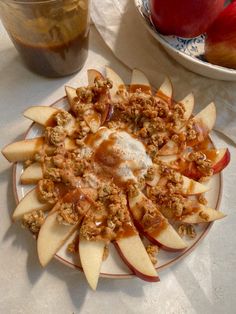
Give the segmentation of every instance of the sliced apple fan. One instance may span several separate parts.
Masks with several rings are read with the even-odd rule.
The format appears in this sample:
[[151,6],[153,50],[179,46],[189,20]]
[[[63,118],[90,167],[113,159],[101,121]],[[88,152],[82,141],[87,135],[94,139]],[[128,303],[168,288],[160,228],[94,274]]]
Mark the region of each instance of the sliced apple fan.
[[[203,159],[207,157],[211,164],[211,174],[219,172],[229,163],[230,157],[228,149],[216,150],[208,139],[208,134],[212,130],[216,117],[215,106],[213,102],[192,118],[192,113],[194,105],[194,97],[192,93],[177,103],[173,99],[173,88],[170,79],[166,78],[158,90],[153,95],[151,86],[145,75],[137,69],[133,70],[130,86],[125,85],[121,78],[111,68],[106,68],[107,79],[106,83],[110,85],[109,92],[98,92],[95,105],[88,100],[91,95],[83,94],[87,102],[82,109],[78,104],[77,89],[67,86],[65,88],[70,110],[69,112],[53,107],[36,106],[28,108],[24,113],[25,117],[47,128],[63,126],[65,132],[64,139],[64,150],[73,152],[79,148],[76,135],[76,130],[80,125],[81,121],[76,118],[76,113],[82,110],[87,133],[84,134],[84,157],[93,151],[94,139],[100,144],[118,136],[116,132],[101,128],[108,125],[109,121],[114,114],[113,105],[129,95],[141,94],[147,97],[154,97],[155,101],[168,107],[171,113],[174,106],[179,106],[183,112],[183,116],[172,132],[165,130],[163,136],[165,140],[159,149],[155,158],[150,158],[145,152],[144,145],[140,148],[146,159],[142,161],[147,169],[152,169],[152,175],[148,177],[147,172],[142,175],[145,180],[144,186],[138,186],[136,178],[131,176],[136,172],[131,166],[125,168],[134,183],[132,189],[128,192],[125,212],[132,233],[111,239],[120,255],[132,272],[140,278],[147,281],[159,281],[159,277],[139,235],[145,236],[149,241],[165,250],[174,251],[186,250],[187,245],[175,229],[173,222],[190,224],[210,222],[222,218],[224,214],[199,203],[198,196],[207,191],[207,186],[195,180],[203,177],[201,163],[190,157],[190,153],[194,156],[200,153]],[[19,220],[37,210],[45,212],[49,211],[38,233],[37,246],[40,263],[45,267],[70,236],[75,233],[79,238],[78,249],[82,266],[89,285],[95,290],[97,285],[104,254],[104,249],[109,242],[108,238],[93,240],[87,238],[83,232],[83,227],[87,223],[96,203],[97,189],[96,185],[102,185],[98,178],[94,174],[95,186],[84,186],[80,178],[76,183],[77,188],[70,191],[67,187],[61,188],[62,183],[54,182],[63,191],[56,203],[45,199],[39,199],[38,186],[25,195],[16,208],[13,214],[13,220]],[[5,147],[2,152],[9,161],[14,162],[33,160],[35,155],[43,152],[48,156],[53,156],[55,151],[59,150],[57,143],[48,142],[43,136],[16,142]],[[155,191],[172,186],[177,183],[179,188],[175,188],[175,193],[184,201],[185,211],[178,215],[171,212],[170,208],[164,208]],[[46,179],[44,164],[39,160],[32,163],[25,169],[20,178],[21,184],[36,184],[42,179]],[[80,209],[80,213],[74,222],[60,223],[59,207],[75,199]],[[88,70],[88,82],[90,87],[96,86],[100,91],[105,87],[97,81],[105,80],[102,74],[95,70]],[[106,159],[106,167],[112,169],[114,156],[108,152]],[[192,140],[183,136],[189,132],[189,122],[193,126],[195,136]],[[98,110],[101,104],[106,105],[105,110]],[[134,163],[139,172],[142,167]],[[118,171],[125,171],[121,166]],[[117,175],[114,168],[112,174]],[[125,178],[126,184],[130,178]],[[98,159],[102,157],[97,154]],[[123,135],[122,131],[119,136]]]

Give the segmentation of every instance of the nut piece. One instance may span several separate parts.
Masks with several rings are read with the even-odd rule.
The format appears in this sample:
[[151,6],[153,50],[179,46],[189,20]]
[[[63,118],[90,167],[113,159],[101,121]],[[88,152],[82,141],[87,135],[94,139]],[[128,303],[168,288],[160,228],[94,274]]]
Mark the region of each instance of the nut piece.
[[178,234],[182,237],[187,235],[187,236],[191,238],[195,238],[196,236],[196,232],[194,226],[190,224],[181,224],[178,228]]

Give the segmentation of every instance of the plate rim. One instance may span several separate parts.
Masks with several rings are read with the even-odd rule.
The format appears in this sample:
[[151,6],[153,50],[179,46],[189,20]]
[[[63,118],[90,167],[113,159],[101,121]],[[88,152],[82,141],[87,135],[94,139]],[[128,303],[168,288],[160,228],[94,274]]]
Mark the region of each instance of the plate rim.
[[[174,258],[170,261],[163,265],[155,268],[158,272],[163,270],[175,264],[182,259],[190,254],[200,243],[206,236],[212,227],[215,222],[209,222],[206,228],[195,242],[185,250],[181,252],[178,256]],[[134,273],[126,274],[116,274],[100,273],[100,277],[118,279],[123,279],[138,278]],[[13,193],[15,200],[17,206],[19,202],[19,199],[17,191],[16,173],[17,165],[16,161],[13,165],[12,169],[13,189]],[[83,268],[70,262],[59,255],[55,254],[54,258],[70,268],[79,270],[83,273]],[[217,174],[219,177],[219,192],[217,198],[216,205],[215,209],[218,210],[221,202],[222,197],[223,187],[222,173],[221,172]],[[54,106],[58,103],[64,101],[68,96],[63,96],[55,101],[50,105],[46,105],[45,107],[50,106],[48,107]],[[33,126],[38,124],[36,122],[32,122],[23,135],[23,139],[25,139]],[[210,137],[210,139],[214,147],[215,147],[214,143]]]
[[[153,28],[148,24],[141,11],[140,6],[140,0],[133,0],[137,11],[138,12],[141,19],[148,30],[153,36],[154,37],[167,49],[171,50],[172,52],[177,54],[181,56],[185,59],[196,64],[198,64],[207,69],[215,70],[216,72],[229,75],[232,77],[236,77],[236,70],[234,69],[224,67],[219,65],[215,65],[207,61],[205,62],[195,57],[188,55],[185,53],[175,48],[162,38],[162,36],[165,36],[154,30],[154,25]],[[184,37],[176,36],[175,37],[182,38]]]

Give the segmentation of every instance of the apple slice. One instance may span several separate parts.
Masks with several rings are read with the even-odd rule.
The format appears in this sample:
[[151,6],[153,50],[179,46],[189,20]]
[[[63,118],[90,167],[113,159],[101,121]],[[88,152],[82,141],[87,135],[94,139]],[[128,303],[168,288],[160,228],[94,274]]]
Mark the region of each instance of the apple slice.
[[48,203],[43,203],[39,201],[38,196],[37,189],[35,188],[27,193],[21,200],[14,211],[12,217],[14,221],[17,220],[21,219],[24,215],[31,212],[35,210],[39,210],[46,211],[51,209],[53,205]]
[[155,172],[155,174],[153,178],[151,179],[153,180],[146,180],[147,185],[154,187],[157,185],[161,178],[161,176],[158,170],[158,167],[156,167]]
[[[217,173],[219,173],[221,171],[229,164],[230,160],[230,153],[228,149],[229,148],[223,148],[225,149],[221,149],[217,150],[217,153],[214,161],[213,162],[213,166],[214,174]],[[210,156],[206,153],[207,158],[211,159],[210,158]]]
[[[195,116],[193,119],[197,127],[197,130],[199,134],[198,139],[196,140],[191,141],[187,142],[188,147],[189,146],[194,146],[198,144],[205,139],[214,126],[216,118],[216,113],[215,104],[212,102]],[[158,152],[159,155],[171,155],[178,154],[178,153],[181,149],[181,148],[178,144],[171,140],[169,140]],[[183,132],[187,129],[184,127],[179,131]]]
[[137,69],[134,69],[132,73],[131,81],[130,86],[130,92],[136,92],[137,89],[140,89],[142,92],[150,95],[151,93],[151,87],[149,82],[147,78],[143,72]]
[[[107,103],[106,110],[101,114],[96,111],[92,109],[87,110],[84,115],[84,119],[87,124],[90,128],[92,133],[96,133],[99,128],[106,120],[109,114],[111,114],[111,110],[108,99],[109,99],[109,95],[108,95],[104,93],[100,95],[100,99],[98,101],[100,102]],[[73,103],[75,98],[77,97],[76,91],[77,90],[71,87],[67,86],[66,87],[66,92],[70,106],[71,107],[73,107]],[[88,69],[88,74],[89,86],[93,86],[94,85],[94,81],[96,77],[100,77],[103,78],[102,74],[95,70],[90,69],[89,71]]]
[[134,272],[136,276],[146,281],[152,282],[156,282],[160,280],[158,275],[152,263],[140,238],[138,234],[132,236],[119,239],[114,242],[115,246],[121,257],[130,269]]
[[72,87],[66,86],[65,85],[65,90],[68,101],[69,104],[71,108],[73,107],[74,99],[78,97],[77,96],[76,89]]
[[[151,200],[147,199],[145,195],[141,191],[134,197],[128,197],[129,207],[131,212],[136,226],[138,230],[148,238],[151,242],[160,246],[165,250],[174,252],[184,250],[187,246],[186,244],[171,225],[169,224],[167,220],[156,207]],[[155,231],[147,228],[142,221],[143,217],[143,208],[145,204],[156,209],[158,218],[157,221],[157,228]]]
[[[177,103],[179,103],[183,105],[185,110],[183,118],[184,119],[183,123],[182,123],[178,126],[178,130],[184,127],[184,126],[190,118],[192,114],[194,106],[194,97],[193,93],[190,93],[184,98]],[[173,143],[172,145],[174,145]]]
[[142,234],[152,243],[162,248],[163,250],[171,252],[177,252],[185,250],[187,247],[187,245],[178,234],[174,228],[168,223],[167,224],[161,231],[152,233],[148,231],[146,231],[142,225],[136,220],[135,219],[135,224],[137,228],[140,232]]
[[173,94],[173,88],[171,80],[167,77],[165,77],[164,81],[157,91],[155,95],[156,96],[168,102],[172,102],[171,101]]
[[37,152],[41,149],[44,143],[44,138],[42,137],[36,137],[38,138],[24,140],[15,142],[6,146],[2,151],[2,153],[8,161],[13,162],[20,161],[24,161],[30,159],[32,159]]
[[98,71],[94,69],[90,69],[88,70],[87,71],[88,81],[88,85],[91,86],[95,85],[94,84],[95,79],[101,79],[105,77]]
[[[178,192],[184,195],[192,195],[201,194],[206,192],[210,189],[204,185],[200,183],[183,175],[182,176],[183,182],[181,188],[182,189]],[[158,165],[154,164],[153,169],[154,167],[155,174],[153,180],[149,181],[146,181],[147,184],[151,186],[155,186],[158,185],[159,180],[162,178],[160,173],[160,169]]]
[[163,162],[169,164],[170,164],[176,161],[177,159],[178,161],[179,156],[175,154],[173,155],[164,155],[158,156],[158,159]]
[[153,237],[148,234],[146,234],[147,238],[152,242],[157,244],[161,246],[163,250],[174,252],[181,251],[187,248],[187,245],[178,234],[174,228],[169,224],[168,224],[165,229],[162,230],[159,234],[154,237]]
[[[39,152],[43,147],[45,142],[43,137],[35,137],[37,138],[22,140],[23,141],[18,141],[8,145],[2,150],[2,153],[8,161],[12,162],[23,161],[29,160],[34,158],[35,154]],[[70,138],[66,138],[64,143],[67,150],[72,150],[76,148],[76,144],[74,140]],[[55,150],[55,146],[52,146],[46,145],[46,152],[50,154],[51,153]]]
[[198,124],[204,129],[203,131],[205,136],[204,139],[213,128],[216,120],[216,108],[214,102],[212,102],[201,111],[193,118],[194,122]]
[[181,176],[183,177],[183,183],[182,188],[180,192],[181,194],[186,195],[195,195],[204,193],[208,191],[209,189],[207,186],[185,176]]
[[111,99],[115,98],[114,97],[120,89],[125,88],[125,85],[123,81],[117,73],[110,68],[108,67],[106,67],[106,74],[107,78],[111,80],[113,84],[113,86],[110,90]]
[[178,102],[180,103],[184,106],[185,110],[184,117],[183,117],[185,121],[189,120],[192,114],[194,106],[194,97],[193,93],[189,93],[191,94],[188,94],[185,98]]
[[[90,128],[92,133],[94,133],[98,130],[101,125],[101,115],[95,111],[91,109],[84,113],[84,119],[87,124]],[[76,90],[76,89],[66,86],[66,92],[70,106],[73,107],[73,103],[75,98],[77,97]],[[92,75],[94,74],[90,72],[93,70],[88,70],[91,76]],[[92,81],[92,78],[91,79]],[[107,113],[106,114],[107,116]]]
[[26,185],[29,184],[36,184],[39,180],[43,178],[43,173],[41,164],[37,162],[36,162],[32,164],[25,169],[20,178],[21,185],[22,184]]
[[172,140],[169,140],[164,146],[159,149],[158,154],[159,155],[161,156],[176,155],[179,153],[179,149],[180,149],[178,144]]
[[[194,162],[191,162],[185,159],[185,155],[181,156],[181,161],[178,162],[179,155],[170,155],[168,156],[159,156],[159,159],[163,162],[167,163],[170,167],[177,170],[184,174],[190,178],[197,180],[203,176],[203,174],[198,170],[194,164]],[[212,168],[215,174],[220,172],[229,164],[230,160],[230,153],[228,149],[226,148],[222,148],[224,149],[214,149],[202,150],[202,151],[206,156],[208,160],[209,158],[212,162]],[[179,162],[182,164],[179,168]]]
[[[185,155],[181,155],[181,159],[182,160],[178,162],[179,156],[177,155],[166,155],[164,156],[159,156],[159,160],[163,162],[168,164],[171,168],[175,169],[186,175],[190,178],[194,178],[195,180],[201,178],[203,175],[198,171],[194,165],[194,163],[189,161],[185,159]],[[220,172],[229,164],[230,160],[230,153],[228,149],[226,148],[222,148],[224,149],[211,149],[203,150],[199,149],[206,155],[206,157],[212,161],[212,166],[214,173],[215,174]],[[179,167],[179,162],[181,163],[180,169],[178,169]]]
[[133,85],[144,85],[150,87],[150,85],[149,81],[146,76],[143,72],[137,69],[133,69],[132,73],[131,82],[130,84]]
[[101,114],[100,114],[95,111],[91,109],[91,110],[86,111],[84,115],[84,119],[85,121],[89,127],[92,133],[96,133],[100,127],[101,125]]
[[85,275],[88,282],[90,286],[93,290],[96,290],[97,285],[100,273],[100,270],[103,258],[105,243],[106,245],[105,241],[88,241],[84,239],[80,238],[79,243],[79,252],[81,264]]
[[[78,188],[65,194],[62,199],[58,201],[52,209],[43,224],[38,234],[37,247],[39,259],[42,266],[46,266],[60,248],[79,226],[84,216],[87,212],[93,203],[93,200],[85,193],[91,189],[85,191]],[[78,222],[73,225],[64,224],[58,222],[57,217],[58,213],[58,209],[62,203],[75,203],[83,208],[83,212],[78,218]]]
[[[53,120],[55,114],[56,114],[64,110],[57,109],[57,108],[41,106],[34,106],[36,107],[31,107],[24,112],[24,116],[30,119],[35,122],[40,124],[46,127],[48,126],[52,126],[56,125],[56,121]],[[70,119],[64,126],[64,129],[67,131],[68,135],[72,135],[74,133],[76,126],[75,118],[72,115]]]
[[52,122],[52,118],[56,113],[60,111],[58,108],[56,108],[49,106],[33,106],[24,111],[23,115],[27,118],[43,126],[51,126]]
[[52,211],[52,213],[48,215],[39,232],[37,242],[37,248],[39,260],[41,265],[45,267],[53,257],[60,248],[73,233],[77,229],[79,224],[73,225],[69,225],[59,224],[57,220],[57,211]]
[[210,208],[208,208],[204,206],[199,204],[200,206],[199,210],[189,215],[188,215],[181,217],[181,221],[185,223],[195,224],[205,222],[211,222],[225,217],[226,216],[223,212]]

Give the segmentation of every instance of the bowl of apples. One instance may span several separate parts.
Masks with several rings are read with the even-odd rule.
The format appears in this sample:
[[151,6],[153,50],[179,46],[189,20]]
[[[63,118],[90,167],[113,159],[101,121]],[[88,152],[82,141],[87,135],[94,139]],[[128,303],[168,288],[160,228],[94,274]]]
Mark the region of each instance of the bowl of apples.
[[51,106],[34,106],[25,110],[24,117],[33,121],[25,139],[10,144],[3,148],[2,153],[8,161],[14,163],[14,189],[17,205],[12,215],[14,222],[18,221],[33,234],[37,241],[37,251],[40,264],[44,267],[55,257],[66,265],[82,270],[91,288],[95,290],[100,276],[115,278],[125,278],[135,276],[146,281],[159,282],[159,271],[170,266],[191,252],[206,235],[214,221],[224,218],[225,214],[219,210],[221,194],[221,172],[230,162],[230,154],[227,148],[216,148],[209,136],[216,120],[216,110],[213,102],[193,117],[194,97],[191,92],[184,99],[177,101],[173,99],[173,89],[171,81],[167,77],[159,88],[154,91],[144,73],[136,69],[133,70],[130,84],[126,85],[118,74],[110,68],[106,68],[106,74],[102,74],[94,69],[88,70],[88,86],[74,88],[69,86],[65,87],[66,95]]
[[210,78],[221,80],[232,81],[236,81],[236,48],[235,37],[236,14],[236,2],[233,1],[225,7],[225,0],[220,0],[212,1],[208,0],[194,1],[189,1],[185,0],[180,2],[169,0],[134,0],[138,12],[148,30],[155,39],[161,44],[168,54],[186,68],[191,71]]

